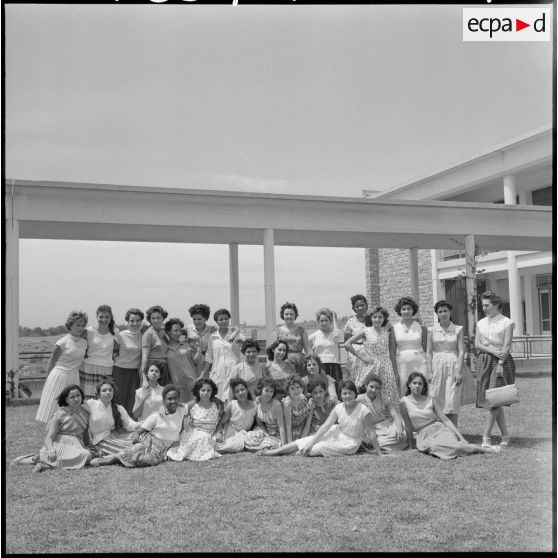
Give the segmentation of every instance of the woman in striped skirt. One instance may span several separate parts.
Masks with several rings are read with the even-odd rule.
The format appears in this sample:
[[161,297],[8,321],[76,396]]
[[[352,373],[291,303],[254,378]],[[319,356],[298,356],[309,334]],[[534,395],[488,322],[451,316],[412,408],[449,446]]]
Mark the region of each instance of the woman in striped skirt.
[[86,398],[90,398],[95,397],[97,386],[103,377],[112,377],[113,367],[113,353],[116,357],[118,347],[115,336],[115,323],[111,307],[107,305],[102,305],[97,308],[96,317],[98,322],[98,326],[88,326],[84,334],[87,340],[87,351],[85,360],[83,362],[83,369],[80,370],[80,382]]
[[475,338],[475,347],[480,353],[476,364],[477,390],[477,396],[476,407],[487,409],[489,413],[483,435],[482,446],[491,446],[490,435],[495,422],[497,422],[502,434],[500,446],[507,447],[510,440],[503,407],[492,408],[486,400],[486,390],[493,388],[515,383],[515,364],[510,353],[513,338],[514,322],[501,314],[502,299],[491,291],[487,291],[481,295],[483,311],[486,317],[477,322],[477,330]]
[[71,311],[65,323],[69,333],[58,340],[55,344],[52,355],[48,364],[48,375],[42,393],[38,410],[36,416],[37,421],[47,423],[58,409],[57,398],[66,386],[79,383],[79,369],[87,348],[87,341],[81,337],[88,322],[87,313],[80,311]]
[[85,405],[90,412],[89,425],[89,434],[91,442],[91,451],[95,457],[112,456],[128,448],[132,442],[131,433],[141,424],[130,418],[124,407],[115,403],[114,398],[116,391],[116,385],[111,378],[104,378],[97,388],[98,399],[85,400]]

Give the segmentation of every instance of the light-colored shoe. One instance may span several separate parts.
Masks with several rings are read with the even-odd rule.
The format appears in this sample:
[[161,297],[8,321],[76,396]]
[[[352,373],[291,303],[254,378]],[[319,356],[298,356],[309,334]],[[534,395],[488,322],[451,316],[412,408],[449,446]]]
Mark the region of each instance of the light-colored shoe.
[[511,439],[511,436],[502,436],[502,438],[500,444],[501,447],[508,447]]
[[491,444],[490,437],[483,437],[481,447],[487,448],[485,447],[491,447]]

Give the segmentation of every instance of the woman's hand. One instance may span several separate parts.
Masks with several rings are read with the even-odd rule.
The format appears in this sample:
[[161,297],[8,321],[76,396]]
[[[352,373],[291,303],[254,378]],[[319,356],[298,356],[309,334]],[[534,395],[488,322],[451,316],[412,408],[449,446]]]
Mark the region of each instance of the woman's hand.
[[463,377],[462,373],[457,373],[455,377],[455,382],[456,386],[457,386],[461,385],[463,381]]
[[497,356],[498,359],[501,360],[505,361],[507,359],[508,355],[506,352],[502,351],[496,351],[495,356]]
[[497,376],[503,377],[504,376],[503,365],[499,364],[496,367],[495,371]]
[[310,452],[312,448],[312,446],[311,444],[307,444],[300,452],[301,455],[304,456],[308,457]]
[[359,357],[364,363],[369,364],[374,364],[376,363],[376,359],[373,357],[364,356],[358,355],[358,359]]
[[47,450],[47,457],[49,461],[54,461],[56,457],[56,452],[54,448],[52,447]]
[[308,407],[311,411],[312,410],[316,408],[316,404],[313,398],[310,398],[308,401]]

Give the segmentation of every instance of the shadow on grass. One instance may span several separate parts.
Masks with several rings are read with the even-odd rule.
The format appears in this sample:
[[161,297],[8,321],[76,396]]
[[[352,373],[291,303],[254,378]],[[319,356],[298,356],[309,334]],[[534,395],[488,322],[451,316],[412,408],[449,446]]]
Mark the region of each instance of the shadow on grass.
[[[510,447],[533,449],[537,448],[538,446],[542,446],[548,443],[552,443],[552,437],[531,437],[511,436]],[[468,442],[480,445],[482,442],[482,435],[466,435],[465,437]],[[493,434],[491,437],[492,444],[494,445],[499,443],[502,436]]]

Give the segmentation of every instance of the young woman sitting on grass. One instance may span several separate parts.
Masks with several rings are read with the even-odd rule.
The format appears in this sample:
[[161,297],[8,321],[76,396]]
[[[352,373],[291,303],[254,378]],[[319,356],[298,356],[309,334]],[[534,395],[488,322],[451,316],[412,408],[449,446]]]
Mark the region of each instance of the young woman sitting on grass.
[[298,451],[304,456],[332,456],[351,455],[356,453],[365,435],[365,430],[370,433],[370,439],[376,449],[378,455],[382,455],[377,443],[374,426],[368,409],[361,403],[355,400],[358,394],[355,384],[348,380],[341,383],[341,395],[342,403],[337,404],[324,423],[313,436],[305,437],[277,449],[263,451],[258,454],[273,456],[294,453]]
[[36,463],[34,472],[39,472],[49,469],[81,469],[91,460],[91,454],[86,448],[88,441],[87,428],[89,417],[89,412],[83,405],[84,394],[80,386],[73,384],[64,388],[57,398],[59,408],[54,414],[48,423],[47,432],[44,444],[38,455],[17,457],[13,462],[25,464]]
[[323,425],[338,402],[339,401],[328,396],[328,393],[326,383],[323,379],[319,378],[310,380],[307,387],[310,397],[308,404],[311,414],[310,434],[315,434],[319,429]]
[[499,453],[501,447],[497,446],[484,447],[468,443],[453,423],[437,406],[432,398],[428,396],[428,384],[424,375],[419,372],[412,372],[407,379],[407,395],[400,400],[400,409],[407,431],[407,440],[410,448],[414,447],[412,432],[416,431],[416,448],[422,452],[445,460],[475,453]]
[[131,468],[153,466],[158,464],[164,460],[167,452],[173,443],[178,441],[183,425],[184,417],[188,412],[187,406],[179,402],[180,396],[179,390],[171,384],[167,384],[163,389],[163,407],[149,416],[134,433],[131,439],[132,445],[119,453],[94,460],[96,465],[103,465],[113,463],[118,461],[125,466]]
[[234,453],[243,451],[247,434],[254,422],[255,416],[257,411],[257,407],[251,396],[248,383],[244,379],[238,378],[233,378],[230,382],[230,387],[233,395],[233,399],[228,401],[223,414],[216,429],[216,436],[217,442],[214,448],[220,453]]
[[286,440],[289,443],[300,438],[308,435],[310,427],[312,416],[307,400],[303,393],[304,391],[304,385],[299,376],[295,375],[288,380],[286,387],[288,395],[281,402],[283,406],[283,413],[285,426]]
[[322,360],[318,355],[314,354],[304,355],[304,363],[307,374],[301,378],[308,392],[310,392],[308,386],[310,382],[320,379],[324,381],[329,397],[338,404],[338,396],[336,388],[336,381],[324,371]]
[[178,446],[170,448],[167,454],[167,459],[177,461],[189,460],[194,461],[203,461],[221,457],[220,453],[215,450],[213,436],[216,430],[222,411],[214,399],[218,392],[218,386],[209,378],[200,378],[194,383],[193,391],[196,402],[189,410],[189,417],[182,432]]

